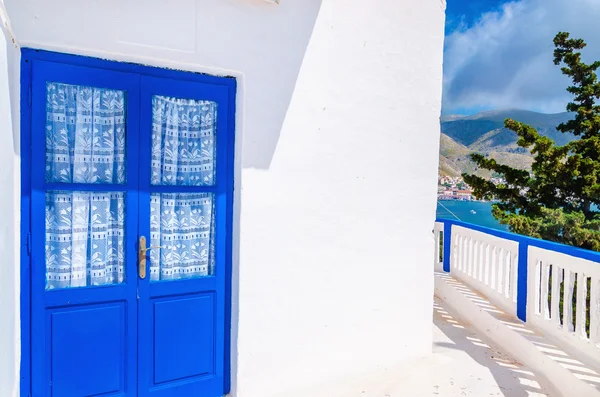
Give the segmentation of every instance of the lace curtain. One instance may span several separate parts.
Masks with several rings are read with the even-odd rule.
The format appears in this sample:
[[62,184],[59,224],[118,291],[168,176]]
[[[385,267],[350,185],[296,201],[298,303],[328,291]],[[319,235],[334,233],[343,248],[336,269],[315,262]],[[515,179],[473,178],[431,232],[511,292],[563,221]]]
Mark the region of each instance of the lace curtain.
[[213,240],[212,236],[214,228],[213,205],[213,195],[205,193],[172,193],[167,194],[151,194],[150,230],[151,236],[151,245],[162,248],[150,250],[150,277],[151,281],[180,279],[207,276],[213,274]]
[[[125,183],[125,93],[121,91],[54,83],[48,83],[46,109],[46,181],[68,183]],[[45,249],[47,289],[90,286],[124,282],[124,233],[125,209],[123,192],[95,192],[49,191],[46,195],[46,244]]]
[[214,184],[215,172],[215,134],[217,118],[217,104],[213,102],[182,99],[159,96],[154,96],[152,101],[153,109],[152,132],[152,172],[151,181],[153,185],[205,186]]
[[51,191],[46,193],[46,269],[47,289],[92,286],[121,283],[124,281],[124,233],[125,211],[123,192],[81,192]]
[[[213,102],[153,96],[153,109],[151,181],[153,185],[197,186],[209,186],[215,183],[215,144],[217,112],[217,104]],[[210,275],[213,271],[213,195],[204,193],[151,194],[151,245],[163,247],[150,251],[150,277],[152,281],[190,278]]]
[[81,183],[125,183],[125,93],[121,91],[54,83],[47,83],[46,156],[46,182]]

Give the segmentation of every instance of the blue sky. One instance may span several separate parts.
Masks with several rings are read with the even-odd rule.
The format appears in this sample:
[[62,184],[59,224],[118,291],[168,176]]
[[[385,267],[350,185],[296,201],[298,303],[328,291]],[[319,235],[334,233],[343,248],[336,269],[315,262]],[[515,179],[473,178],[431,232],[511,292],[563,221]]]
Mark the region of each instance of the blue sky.
[[472,26],[481,16],[485,12],[496,10],[506,1],[503,0],[448,0],[446,22],[446,32],[447,34],[462,26]]
[[563,112],[570,97],[565,90],[569,82],[552,62],[553,45],[552,40],[558,31],[569,31],[574,36],[583,38],[589,45],[584,51],[584,61],[591,62],[600,58],[600,0],[447,0],[447,14],[446,37],[444,49],[444,87],[443,114],[473,114],[481,110],[519,108],[551,113]]

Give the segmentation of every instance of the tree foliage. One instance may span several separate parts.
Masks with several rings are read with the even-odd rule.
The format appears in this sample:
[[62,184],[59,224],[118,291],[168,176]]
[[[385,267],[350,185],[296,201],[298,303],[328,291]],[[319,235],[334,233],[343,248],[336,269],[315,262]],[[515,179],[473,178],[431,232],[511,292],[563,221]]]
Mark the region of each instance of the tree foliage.
[[531,172],[517,169],[501,164],[480,154],[472,154],[471,158],[481,168],[489,170],[503,178],[506,183],[496,184],[477,176],[463,174],[464,180],[472,187],[477,198],[498,201],[493,207],[493,216],[516,233],[600,251],[600,213],[598,209],[600,202],[600,105],[595,104],[600,98],[600,83],[596,72],[600,66],[600,61],[589,64],[583,63],[581,51],[587,44],[581,39],[571,39],[569,33],[561,32],[555,37],[554,63],[562,66],[561,71],[573,81],[567,90],[574,98],[567,106],[567,111],[575,113],[573,119],[556,127],[559,132],[574,134],[575,139],[561,147],[549,138],[541,135],[535,128],[511,119],[505,120],[505,127],[517,133],[519,146],[530,150],[534,157]]

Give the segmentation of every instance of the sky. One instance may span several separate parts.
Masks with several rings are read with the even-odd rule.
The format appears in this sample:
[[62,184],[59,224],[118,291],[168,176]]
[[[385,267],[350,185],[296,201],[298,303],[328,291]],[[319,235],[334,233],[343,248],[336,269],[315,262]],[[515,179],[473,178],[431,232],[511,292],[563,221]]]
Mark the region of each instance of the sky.
[[583,51],[583,60],[589,63],[600,59],[600,0],[447,0],[446,35],[444,49],[444,65],[443,114],[472,114],[485,110],[515,108],[551,113],[564,112],[567,104],[571,97],[566,91],[570,81],[553,62],[553,38],[560,31],[570,32],[572,37],[583,38],[589,45]]

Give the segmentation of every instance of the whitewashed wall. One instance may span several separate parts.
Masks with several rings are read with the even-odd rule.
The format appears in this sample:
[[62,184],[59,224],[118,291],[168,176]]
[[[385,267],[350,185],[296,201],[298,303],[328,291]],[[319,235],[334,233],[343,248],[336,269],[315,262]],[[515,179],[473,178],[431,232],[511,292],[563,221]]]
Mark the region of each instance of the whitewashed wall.
[[19,96],[18,73],[20,52],[13,41],[13,37],[2,0],[0,0],[0,158],[2,162],[0,166],[0,357],[0,396],[14,397],[18,396],[20,351],[20,318],[19,297],[20,291],[19,250],[19,206],[20,188],[18,176],[19,164]]
[[[234,240],[233,377],[234,393],[241,397],[329,396],[350,380],[382,376],[407,359],[430,352],[432,287],[431,242],[435,211],[441,93],[444,0],[380,0],[374,3],[357,0],[282,0],[280,5],[261,0],[137,0],[105,1],[81,0],[5,0],[20,45],[24,46],[238,77],[236,219]],[[2,333],[0,347],[6,342]]]

